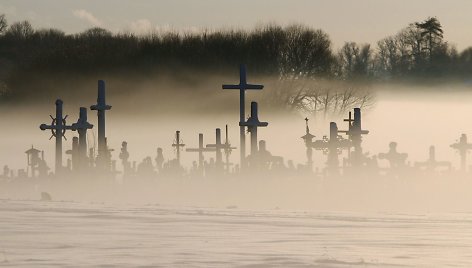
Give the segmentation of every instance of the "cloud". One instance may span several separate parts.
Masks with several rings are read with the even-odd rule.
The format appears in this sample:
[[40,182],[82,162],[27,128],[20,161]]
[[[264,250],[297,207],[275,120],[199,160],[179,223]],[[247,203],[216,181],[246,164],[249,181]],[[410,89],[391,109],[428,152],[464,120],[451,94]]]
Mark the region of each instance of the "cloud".
[[127,23],[126,30],[139,35],[143,35],[153,33],[166,33],[170,32],[177,33],[198,33],[203,30],[195,26],[175,28],[169,24],[164,24],[158,25],[152,24],[150,20],[144,18],[133,21]]
[[140,19],[130,23],[130,29],[133,33],[144,34],[152,32],[155,28],[154,28],[149,20],[145,19]]
[[83,9],[79,9],[81,10],[75,10],[73,11],[73,15],[78,18],[86,21],[92,25],[95,26],[99,27],[103,25],[103,23],[91,13]]

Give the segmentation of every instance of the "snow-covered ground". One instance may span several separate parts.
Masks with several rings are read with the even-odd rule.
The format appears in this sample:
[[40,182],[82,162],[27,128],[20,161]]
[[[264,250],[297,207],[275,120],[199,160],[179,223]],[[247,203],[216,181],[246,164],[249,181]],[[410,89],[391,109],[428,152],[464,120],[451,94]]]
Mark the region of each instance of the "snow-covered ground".
[[112,266],[179,267],[384,267],[440,267],[451,266],[472,267],[472,214],[465,213],[433,214],[330,213],[304,211],[264,210],[249,210],[232,207],[224,209],[196,207],[174,207],[155,204],[141,205],[121,205],[110,203],[49,202],[0,200],[0,266],[23,267],[39,266],[48,267]]

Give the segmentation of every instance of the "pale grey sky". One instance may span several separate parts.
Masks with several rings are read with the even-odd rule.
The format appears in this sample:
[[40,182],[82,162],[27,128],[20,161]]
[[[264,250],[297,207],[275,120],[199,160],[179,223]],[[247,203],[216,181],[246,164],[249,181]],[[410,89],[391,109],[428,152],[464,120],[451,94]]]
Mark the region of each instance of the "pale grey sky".
[[423,20],[429,16],[437,16],[443,25],[446,39],[461,49],[472,45],[472,0],[286,0],[243,0],[235,1],[213,0],[95,0],[0,0],[0,13],[5,13],[10,22],[27,19],[37,28],[52,27],[61,29],[68,33],[76,33],[93,26],[99,26],[115,31],[129,30],[145,32],[154,29],[168,28],[190,30],[204,28],[217,28],[226,27],[249,28],[262,23],[275,22],[280,24],[301,23],[322,29],[328,33],[337,48],[346,41],[366,42],[373,44],[385,36],[393,34],[411,22]]

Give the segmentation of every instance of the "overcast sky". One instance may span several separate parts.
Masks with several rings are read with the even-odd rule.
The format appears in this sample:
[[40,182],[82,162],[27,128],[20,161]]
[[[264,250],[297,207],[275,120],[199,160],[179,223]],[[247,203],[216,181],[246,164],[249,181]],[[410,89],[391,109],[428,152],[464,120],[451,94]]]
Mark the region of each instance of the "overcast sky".
[[302,0],[244,0],[234,1],[212,0],[82,0],[0,0],[0,13],[5,13],[10,22],[28,19],[37,28],[52,27],[61,29],[68,33],[76,33],[93,26],[99,26],[115,31],[127,31],[147,32],[153,29],[167,29],[192,30],[204,28],[217,28],[226,27],[249,28],[262,23],[275,22],[280,24],[301,23],[325,30],[334,42],[335,47],[339,47],[346,41],[366,42],[374,44],[385,36],[393,34],[410,23],[423,20],[430,16],[436,16],[444,26],[445,38],[460,49],[472,46],[472,0]]

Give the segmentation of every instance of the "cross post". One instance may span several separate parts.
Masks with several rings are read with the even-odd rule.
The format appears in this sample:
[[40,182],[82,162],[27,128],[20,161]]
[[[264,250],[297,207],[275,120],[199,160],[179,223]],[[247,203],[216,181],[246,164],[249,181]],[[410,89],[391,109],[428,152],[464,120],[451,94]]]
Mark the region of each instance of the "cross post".
[[239,84],[235,85],[230,85],[226,84],[222,85],[222,89],[228,89],[239,90],[240,96],[240,122],[239,120],[240,126],[240,164],[241,168],[244,168],[245,164],[246,151],[245,142],[245,127],[240,124],[245,123],[245,90],[262,90],[264,86],[255,84],[248,84],[246,74],[246,67],[243,63],[240,66],[240,80]]
[[98,119],[98,149],[97,162],[98,166],[102,169],[107,169],[110,165],[110,160],[112,160],[108,158],[108,148],[106,138],[106,132],[105,134],[106,129],[105,112],[113,107],[106,103],[105,96],[106,98],[105,85],[105,81],[101,80],[98,80],[98,91],[97,104],[90,106],[90,110],[96,110]]
[[87,130],[93,128],[93,125],[88,122],[87,119],[87,108],[85,107],[80,107],[79,118],[77,122],[71,125],[77,130],[77,131],[79,135],[79,146],[78,150],[79,158],[79,163],[80,169],[86,168],[87,164]]
[[182,149],[185,145],[181,139],[180,136],[180,131],[176,131],[175,138],[175,140],[173,144],[171,146],[176,148],[176,158],[179,165],[180,165],[180,155],[181,147]]
[[54,137],[56,146],[55,147],[55,175],[60,174],[63,168],[62,161],[62,138],[66,139],[64,135],[67,130],[75,130],[75,128],[66,124],[66,120],[67,116],[63,117],[63,102],[61,99],[57,99],[55,103],[56,107],[56,116],[55,118],[50,115],[52,121],[50,125],[45,124],[41,124],[40,127],[41,130],[51,130],[52,135],[51,135],[50,139]]

